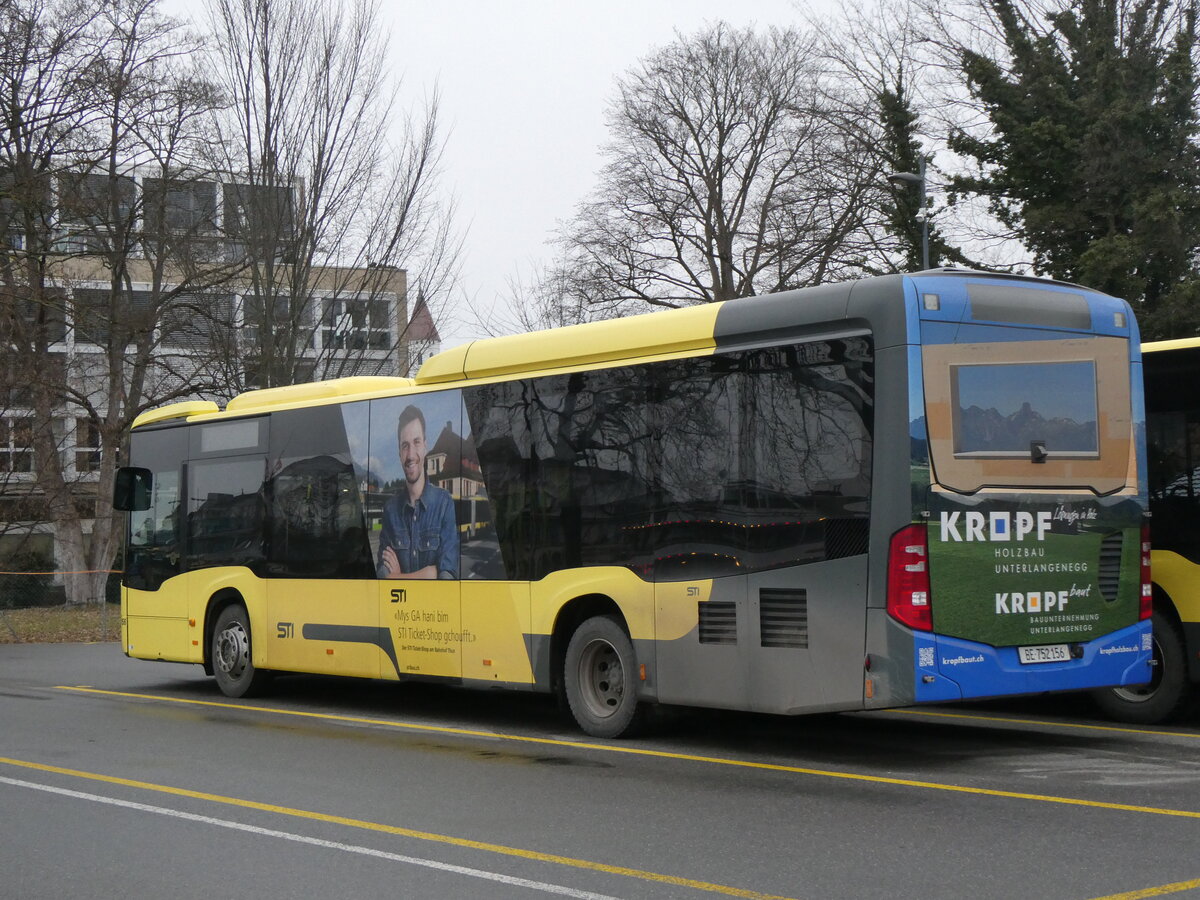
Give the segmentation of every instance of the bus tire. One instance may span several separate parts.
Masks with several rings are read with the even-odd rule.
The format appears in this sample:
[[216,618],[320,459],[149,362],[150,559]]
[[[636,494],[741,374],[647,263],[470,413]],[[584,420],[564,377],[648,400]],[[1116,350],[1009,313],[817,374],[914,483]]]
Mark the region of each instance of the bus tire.
[[248,615],[244,607],[236,604],[225,608],[219,615],[213,632],[210,657],[213,672],[219,688],[227,696],[237,698],[254,696],[262,691],[269,679],[269,673],[254,668],[251,635]]
[[1106,715],[1118,721],[1139,724],[1155,724],[1168,722],[1181,717],[1189,711],[1193,698],[1193,691],[1187,675],[1187,663],[1182,632],[1167,615],[1156,611],[1152,617],[1154,670],[1152,680],[1148,684],[1097,690],[1092,693],[1094,701]]
[[564,691],[569,708],[575,720],[584,732],[594,737],[613,738],[632,733],[641,719],[635,676],[637,665],[635,653],[631,640],[617,620],[609,616],[597,616],[585,620],[573,633],[566,651],[563,676]]

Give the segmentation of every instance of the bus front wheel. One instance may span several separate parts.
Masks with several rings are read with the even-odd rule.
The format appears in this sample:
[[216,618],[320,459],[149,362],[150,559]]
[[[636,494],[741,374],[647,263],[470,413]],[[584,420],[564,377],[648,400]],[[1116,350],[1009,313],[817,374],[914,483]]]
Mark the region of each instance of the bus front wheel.
[[255,668],[253,663],[251,637],[248,615],[243,606],[233,605],[224,609],[218,617],[213,634],[210,657],[214,676],[222,693],[230,697],[248,697],[260,692],[268,680],[268,673]]
[[637,664],[632,642],[619,623],[610,616],[597,616],[584,621],[572,635],[566,651],[563,678],[566,699],[573,716],[583,731],[594,737],[613,738],[631,733],[640,719],[636,680]]
[[1187,662],[1183,635],[1173,621],[1163,613],[1155,612],[1152,617],[1153,639],[1153,669],[1151,681],[1145,684],[1093,691],[1092,697],[1104,713],[1115,720],[1137,724],[1152,724],[1168,722],[1180,717],[1186,713],[1193,699],[1192,688],[1187,675]]

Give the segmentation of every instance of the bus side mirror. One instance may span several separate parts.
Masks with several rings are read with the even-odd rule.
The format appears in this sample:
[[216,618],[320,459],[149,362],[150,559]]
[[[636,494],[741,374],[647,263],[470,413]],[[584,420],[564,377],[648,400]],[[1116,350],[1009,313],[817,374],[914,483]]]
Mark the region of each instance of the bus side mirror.
[[146,468],[122,467],[117,470],[115,479],[113,505],[115,509],[125,511],[139,511],[151,509],[152,472]]

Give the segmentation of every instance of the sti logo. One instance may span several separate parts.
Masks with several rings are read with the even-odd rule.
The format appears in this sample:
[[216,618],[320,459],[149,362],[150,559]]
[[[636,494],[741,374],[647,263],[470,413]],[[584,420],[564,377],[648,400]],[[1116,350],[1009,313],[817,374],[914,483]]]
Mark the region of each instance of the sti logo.
[[976,511],[963,513],[942,511],[940,517],[940,541],[945,542],[1000,542],[1021,541],[1031,534],[1035,535],[1037,541],[1042,541],[1051,527],[1052,515],[1050,511],[1028,512],[993,512],[987,515]]

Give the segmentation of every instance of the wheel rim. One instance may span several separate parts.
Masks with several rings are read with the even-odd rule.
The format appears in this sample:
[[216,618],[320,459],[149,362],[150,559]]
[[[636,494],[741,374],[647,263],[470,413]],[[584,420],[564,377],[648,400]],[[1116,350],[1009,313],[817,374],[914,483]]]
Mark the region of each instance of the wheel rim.
[[579,665],[579,678],[581,698],[590,714],[598,718],[613,716],[621,707],[624,700],[625,676],[620,657],[615,648],[608,641],[597,639],[588,644],[581,655]]
[[239,679],[245,672],[249,664],[250,638],[242,623],[234,621],[228,624],[218,636],[214,654],[214,662],[217,669],[233,680]]
[[1149,701],[1155,694],[1160,686],[1163,676],[1164,666],[1162,649],[1156,637],[1152,642],[1153,660],[1151,680],[1147,684],[1129,687],[1121,687],[1113,688],[1113,693],[1122,700],[1131,703],[1141,703]]

